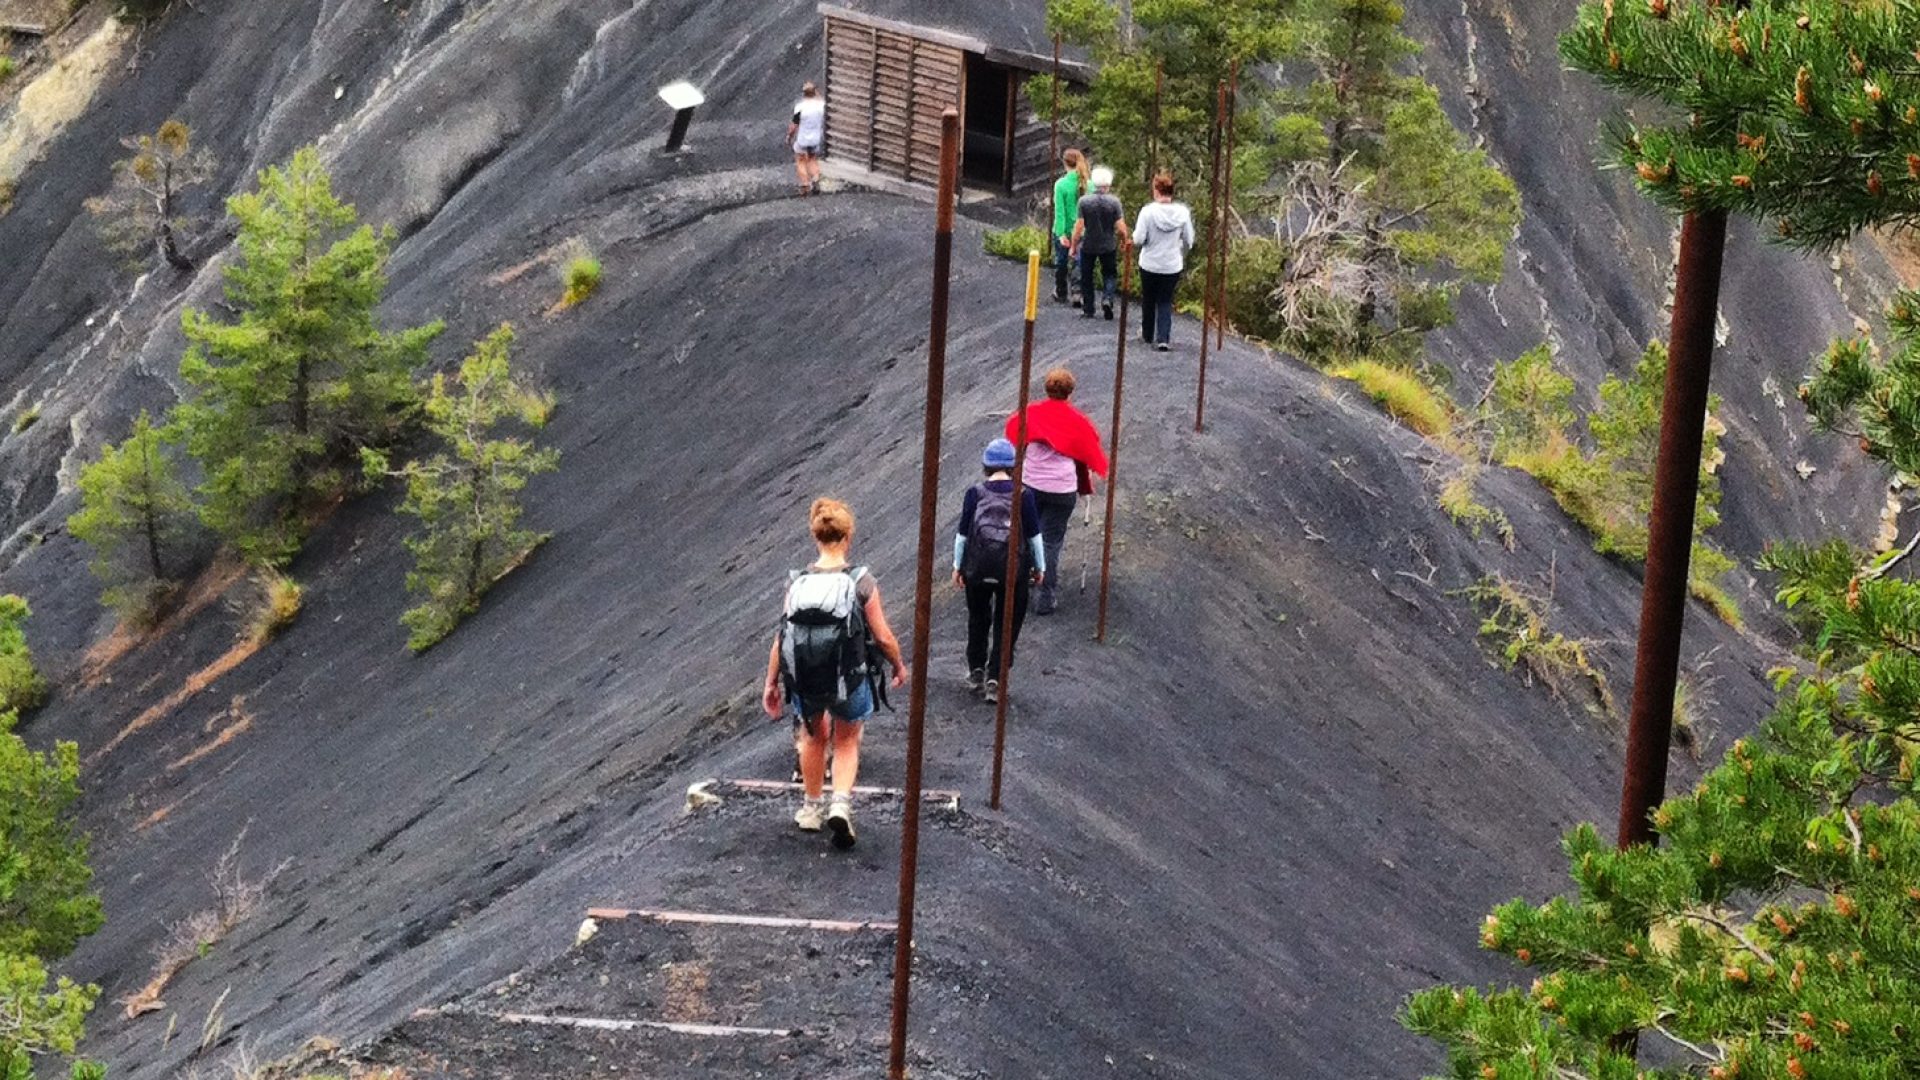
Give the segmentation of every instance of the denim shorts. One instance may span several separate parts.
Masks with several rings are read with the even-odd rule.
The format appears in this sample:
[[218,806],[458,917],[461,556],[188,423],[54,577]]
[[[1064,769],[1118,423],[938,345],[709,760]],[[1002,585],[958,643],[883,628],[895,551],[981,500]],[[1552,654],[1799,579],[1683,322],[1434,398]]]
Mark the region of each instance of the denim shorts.
[[821,711],[829,712],[837,723],[859,724],[874,712],[873,694],[870,684],[863,679],[850,693],[845,701],[817,707],[808,706],[796,695],[790,694],[787,699],[787,708],[794,724],[797,728],[805,719],[818,716]]

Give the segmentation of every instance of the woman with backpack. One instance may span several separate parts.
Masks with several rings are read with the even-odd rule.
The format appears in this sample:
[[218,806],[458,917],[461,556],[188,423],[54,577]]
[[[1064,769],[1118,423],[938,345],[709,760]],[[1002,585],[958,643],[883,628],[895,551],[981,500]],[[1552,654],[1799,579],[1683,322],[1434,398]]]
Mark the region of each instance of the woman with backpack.
[[[1005,618],[1006,568],[1010,538],[1014,483],[1011,474],[1017,460],[1013,442],[1000,437],[989,443],[981,457],[985,479],[967,490],[954,543],[954,583],[964,589],[969,614],[966,653],[969,689],[991,704],[998,701],[1002,626]],[[1041,514],[1032,488],[1023,489],[1021,508],[1021,552],[1014,582],[1012,635],[1005,644],[1009,662],[1029,605],[1029,580],[1044,581],[1047,563],[1041,532]]]
[[[852,565],[849,556],[855,523],[851,510],[842,502],[822,497],[811,505],[808,522],[819,556],[808,568],[792,575],[781,622],[770,653],[762,703],[769,716],[791,715],[796,728],[805,798],[793,820],[804,831],[830,830],[834,845],[845,850],[856,842],[849,802],[857,774],[863,722],[874,710],[874,683],[880,676],[876,651],[891,669],[891,687],[900,688],[907,679],[908,667],[885,614],[878,583],[865,567]],[[831,802],[822,801],[829,746],[833,757]]]
[[[1048,576],[1039,589],[1034,611],[1038,615],[1049,615],[1056,609],[1056,585],[1061,579],[1061,550],[1079,495],[1093,492],[1092,475],[1107,477],[1108,464],[1099,433],[1091,421],[1069,402],[1077,383],[1071,372],[1060,366],[1047,373],[1044,382],[1046,399],[1029,405],[1026,415],[1027,451],[1024,466],[1024,483],[1036,495],[1045,543],[1044,564]],[[1005,432],[1008,439],[1019,439],[1021,418],[1017,413],[1007,421]]]
[[1191,212],[1187,206],[1174,200],[1175,182],[1171,176],[1163,173],[1155,177],[1152,185],[1153,201],[1141,209],[1133,233],[1137,247],[1143,309],[1141,324],[1142,341],[1162,352],[1169,351],[1174,300],[1187,252],[1194,246],[1196,235]]

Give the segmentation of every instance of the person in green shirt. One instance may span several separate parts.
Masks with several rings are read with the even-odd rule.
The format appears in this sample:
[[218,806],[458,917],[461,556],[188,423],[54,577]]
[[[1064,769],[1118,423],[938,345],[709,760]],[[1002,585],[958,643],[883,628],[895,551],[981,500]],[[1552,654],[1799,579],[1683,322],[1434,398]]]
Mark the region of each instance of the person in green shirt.
[[1055,301],[1064,304],[1069,301],[1069,280],[1077,281],[1077,275],[1070,276],[1073,260],[1070,250],[1072,233],[1078,217],[1079,198],[1090,190],[1090,167],[1083,152],[1069,147],[1064,153],[1063,160],[1067,170],[1055,183],[1052,196],[1053,218],[1051,233],[1055,274]]

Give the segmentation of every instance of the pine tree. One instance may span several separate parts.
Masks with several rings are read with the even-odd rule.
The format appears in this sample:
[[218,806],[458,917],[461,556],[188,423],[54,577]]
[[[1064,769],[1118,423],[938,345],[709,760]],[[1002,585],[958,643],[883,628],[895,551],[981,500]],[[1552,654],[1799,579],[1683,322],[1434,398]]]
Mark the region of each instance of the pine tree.
[[122,139],[122,144],[132,155],[114,164],[114,183],[107,194],[86,200],[86,208],[94,217],[103,238],[112,249],[135,258],[151,247],[167,264],[180,271],[191,271],[196,264],[179,250],[179,235],[191,225],[177,207],[182,190],[204,183],[213,176],[214,160],[209,151],[193,148],[190,128],[176,119],[169,119],[153,134]]
[[[1236,59],[1249,76],[1242,80],[1237,126],[1246,154],[1240,172],[1251,189],[1263,175],[1260,129],[1268,92],[1255,70],[1283,58],[1292,49],[1294,0],[1132,0],[1130,21],[1119,0],[1048,0],[1048,26],[1068,43],[1087,50],[1096,74],[1087,92],[1062,95],[1063,124],[1089,142],[1096,160],[1115,169],[1119,191],[1129,206],[1138,206],[1146,196],[1149,163],[1181,180],[1185,200],[1194,204],[1197,221],[1210,220],[1206,184],[1210,169],[1209,134],[1215,124],[1218,86],[1227,79]],[[1053,83],[1045,77],[1028,82],[1038,115],[1050,115]],[[1164,76],[1157,119],[1155,112],[1155,78],[1164,65]]]
[[25,599],[15,594],[0,595],[0,712],[24,712],[40,706],[46,695],[46,683],[37,670],[24,631],[24,624],[31,611]]
[[455,383],[438,374],[431,382],[425,404],[426,426],[446,447],[425,461],[413,461],[394,473],[385,454],[373,449],[362,453],[369,475],[397,475],[405,480],[406,496],[399,510],[418,518],[422,529],[405,542],[417,561],[407,580],[408,591],[423,595],[425,601],[403,614],[402,621],[411,631],[409,647],[420,652],[446,636],[464,616],[474,611],[492,583],[522,560],[546,536],[521,528],[519,494],[531,476],[557,468],[558,451],[536,448],[529,439],[499,435],[496,430],[511,420],[535,429],[543,427],[553,407],[551,396],[522,382],[511,369],[512,327],[502,324],[463,361]]
[[1309,0],[1301,14],[1303,52],[1318,77],[1290,96],[1277,128],[1286,202],[1278,226],[1290,263],[1274,294],[1289,347],[1318,363],[1357,355],[1409,362],[1418,356],[1422,334],[1450,324],[1459,280],[1497,283],[1503,270],[1506,244],[1519,220],[1518,191],[1484,152],[1469,146],[1441,109],[1436,91],[1421,79],[1400,72],[1418,47],[1402,30],[1403,9],[1392,0]]
[[[77,747],[71,742],[58,744],[52,752],[33,752],[13,730],[15,714],[0,710],[0,1075],[11,1080],[35,1076],[34,1063],[48,1054],[72,1055],[86,1018],[99,993],[98,988],[50,978],[46,965],[70,953],[80,939],[96,931],[102,922],[100,901],[92,892],[86,838],[75,828],[72,812],[79,796]],[[82,1063],[74,1068],[74,1077],[99,1075]]]
[[118,446],[104,447],[101,457],[82,471],[79,480],[83,508],[67,519],[70,532],[95,550],[90,568],[105,585],[103,601],[126,617],[139,622],[154,615],[184,567],[181,548],[195,510],[189,491],[175,471],[173,433],[154,427],[144,409],[136,419],[129,437]]
[[375,313],[385,288],[392,233],[357,224],[356,211],[335,198],[315,148],[300,149],[287,166],[262,172],[258,191],[230,199],[229,210],[239,222],[239,259],[227,272],[227,299],[240,318],[228,324],[203,311],[187,310],[182,319],[189,345],[180,373],[197,393],[176,411],[187,447],[205,471],[203,516],[208,525],[251,559],[273,566],[289,559],[304,537],[306,504],[338,494],[347,479],[339,467],[362,448],[390,443],[418,407],[410,372],[425,359],[427,346],[443,328],[439,322],[394,333],[381,331]]
[[1661,123],[1622,124],[1610,134],[1612,161],[1633,171],[1650,198],[1676,212],[1719,210],[1769,220],[1778,239],[1799,248],[1828,249],[1865,227],[1920,220],[1920,76],[1913,54],[1920,37],[1920,7],[1905,3],[1864,3],[1857,0],[1753,0],[1719,3],[1708,0],[1588,0],[1560,47],[1566,61],[1627,95],[1668,105]]

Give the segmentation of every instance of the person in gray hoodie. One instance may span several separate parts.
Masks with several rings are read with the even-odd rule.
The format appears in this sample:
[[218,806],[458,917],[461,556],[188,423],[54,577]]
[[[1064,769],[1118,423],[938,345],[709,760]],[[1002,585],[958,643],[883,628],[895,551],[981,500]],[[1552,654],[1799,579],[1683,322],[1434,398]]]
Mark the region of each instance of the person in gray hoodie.
[[1186,205],[1174,200],[1175,184],[1171,175],[1161,173],[1152,181],[1153,200],[1140,211],[1133,234],[1137,249],[1143,307],[1141,328],[1143,341],[1164,352],[1169,350],[1175,293],[1184,269],[1185,254],[1195,245],[1196,237],[1191,212]]

